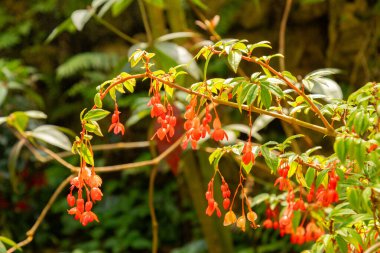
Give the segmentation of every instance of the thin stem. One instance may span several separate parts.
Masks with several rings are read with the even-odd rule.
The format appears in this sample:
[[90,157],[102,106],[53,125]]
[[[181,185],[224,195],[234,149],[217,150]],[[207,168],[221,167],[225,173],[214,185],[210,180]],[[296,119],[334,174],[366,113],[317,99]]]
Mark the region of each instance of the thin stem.
[[[280,26],[279,39],[279,53],[285,56],[285,40],[286,30],[286,26],[290,11],[292,3],[292,0],[286,0],[286,3]],[[284,58],[280,58],[280,70],[283,71],[285,70],[285,60]]]
[[[300,90],[292,83],[279,72],[274,69],[268,64],[258,60],[257,58],[252,58],[253,61],[264,67],[284,81],[286,84],[304,98],[306,102],[310,105],[312,110],[317,114],[330,134],[336,133],[334,129],[323,115],[319,109],[305,93]],[[252,59],[248,57],[247,57],[245,58]]]
[[[242,56],[242,58],[246,61],[255,63],[263,67],[268,70],[282,80],[292,89],[298,94],[304,98],[307,103],[311,106],[312,111],[314,111],[319,117],[322,121],[328,132],[327,136],[328,135],[335,136],[336,134],[334,129],[323,115],[319,109],[307,95],[299,89],[279,72],[274,69],[266,62],[261,61],[259,58],[255,57]],[[226,52],[219,51],[214,49],[212,49],[212,53],[219,55],[224,54],[226,54]]]
[[126,34],[113,25],[102,18],[95,14],[93,16],[95,20],[99,23],[104,26],[118,36],[124,40],[132,44],[136,44],[141,42],[137,40]]
[[11,253],[15,251],[15,250],[28,244],[34,239],[34,235],[36,231],[44,219],[47,213],[50,209],[52,205],[55,201],[58,196],[70,181],[73,177],[73,175],[71,175],[68,177],[63,181],[61,183],[57,188],[51,197],[46,205],[43,209],[41,213],[38,217],[32,228],[28,230],[26,234],[27,238],[21,242],[17,243],[17,246],[13,246],[12,248],[8,249],[7,253]]
[[158,251],[158,224],[155,212],[154,203],[154,185],[156,174],[157,176],[158,165],[156,164],[152,169],[151,171],[149,183],[149,206],[151,219],[152,231],[152,253],[157,253]]
[[[297,119],[286,115],[261,109],[254,106],[241,105],[241,109],[248,111],[250,110],[257,113],[262,114],[268,115],[279,119],[284,121],[290,124],[295,124],[312,130],[318,132],[331,136],[335,136],[336,134],[334,130],[330,131],[326,128],[322,127],[303,121]],[[148,74],[148,76],[173,88],[186,92],[186,93],[195,95],[209,99],[214,102],[218,104],[224,105],[235,108],[239,108],[239,105],[236,103],[219,99],[213,97],[211,98],[203,94],[193,91],[192,90],[168,81],[157,77],[152,74]]]
[[142,0],[138,0],[139,7],[142,18],[142,19],[146,33],[148,42],[150,45],[153,42],[152,33],[148,20],[148,19],[144,5],[143,1]]
[[63,159],[61,157],[51,150],[43,146],[39,146],[38,148],[47,154],[52,158],[58,162],[65,167],[71,170],[72,171],[78,171],[78,168],[69,163]]
[[[92,146],[92,150],[95,151],[112,150],[121,149],[125,149],[144,148],[149,147],[150,143],[149,141],[140,141],[136,142],[121,142],[109,144],[101,144]],[[74,155],[72,152],[65,151],[65,152],[56,153],[56,155],[62,158],[68,157]],[[47,162],[53,160],[55,159],[51,157],[45,157],[41,156],[41,160],[40,159],[38,159],[43,162]]]

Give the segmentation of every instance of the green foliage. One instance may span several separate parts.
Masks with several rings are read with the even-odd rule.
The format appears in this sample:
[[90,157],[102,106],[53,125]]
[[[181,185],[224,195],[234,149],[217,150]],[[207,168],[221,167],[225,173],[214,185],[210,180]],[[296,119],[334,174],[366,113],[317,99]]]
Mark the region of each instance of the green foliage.
[[118,57],[115,55],[97,52],[89,52],[85,53],[78,54],[70,58],[64,63],[60,65],[57,69],[57,78],[62,79],[74,76],[85,71],[91,70],[104,71],[109,71],[116,65],[118,61]]

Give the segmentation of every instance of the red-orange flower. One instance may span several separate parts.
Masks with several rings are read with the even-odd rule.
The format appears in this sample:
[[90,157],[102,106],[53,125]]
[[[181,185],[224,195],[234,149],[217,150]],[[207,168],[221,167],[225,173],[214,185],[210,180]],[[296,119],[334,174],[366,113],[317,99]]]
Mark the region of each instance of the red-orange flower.
[[221,127],[221,123],[219,119],[220,118],[215,118],[213,122],[214,131],[213,132],[210,137],[216,141],[220,141],[224,139],[225,137],[228,141],[228,137],[226,133]]

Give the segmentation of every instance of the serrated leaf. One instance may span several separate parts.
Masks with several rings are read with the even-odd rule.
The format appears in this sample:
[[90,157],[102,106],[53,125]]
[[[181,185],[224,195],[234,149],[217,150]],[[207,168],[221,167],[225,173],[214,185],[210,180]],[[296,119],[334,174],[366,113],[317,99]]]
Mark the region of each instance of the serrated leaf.
[[278,165],[278,157],[270,151],[268,147],[264,146],[261,146],[261,152],[265,159],[265,162],[274,174],[277,169]]
[[314,168],[310,167],[309,167],[306,172],[305,177],[306,185],[310,188],[314,180],[315,176],[315,172],[316,172]]
[[318,173],[316,181],[316,188],[318,188],[321,183],[322,183],[326,176],[328,171],[330,170],[326,169]]
[[238,50],[232,50],[228,55],[228,62],[233,71],[236,73],[239,65],[241,61],[242,57],[242,52]]
[[258,86],[255,84],[251,84],[251,86],[248,91],[246,95],[247,102],[247,106],[248,104],[249,106],[253,104],[256,99],[258,95],[258,90],[259,92]]
[[268,109],[270,108],[272,99],[271,93],[269,92],[268,88],[263,85],[261,85],[260,88],[260,95],[261,101],[265,108]]
[[83,118],[84,120],[88,120],[97,121],[102,119],[106,117],[111,112],[101,109],[92,109],[85,114]]
[[334,150],[338,157],[341,162],[343,163],[345,162],[348,150],[346,148],[346,141],[347,139],[343,137],[337,137],[334,144]]
[[63,149],[69,151],[71,150],[71,143],[68,137],[60,131],[59,131],[57,127],[53,125],[41,125],[32,131],[28,133],[31,137],[38,139],[52,145]]
[[236,90],[236,99],[240,113],[242,113],[242,108],[243,100],[244,98],[242,93],[243,91],[243,86],[241,85],[240,84]]
[[355,158],[358,164],[361,169],[364,169],[365,158],[366,152],[365,144],[361,139],[357,139],[356,141],[355,139],[355,144],[354,148]]

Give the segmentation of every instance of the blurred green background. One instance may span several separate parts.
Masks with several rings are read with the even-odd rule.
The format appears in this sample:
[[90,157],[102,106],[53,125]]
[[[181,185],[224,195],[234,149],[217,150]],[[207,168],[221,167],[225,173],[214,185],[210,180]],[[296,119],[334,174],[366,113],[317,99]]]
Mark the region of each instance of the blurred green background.
[[[15,111],[40,110],[49,115],[46,121],[30,121],[31,129],[42,123],[58,125],[72,130],[76,133],[80,131],[79,114],[83,108],[92,106],[96,86],[123,71],[129,71],[128,53],[145,45],[140,43],[151,40],[147,50],[157,53],[158,66],[165,69],[185,61],[210,39],[209,34],[196,25],[195,21],[220,15],[221,19],[216,29],[222,38],[248,39],[251,43],[266,40],[272,41],[273,52],[278,52],[279,28],[286,0],[211,0],[202,2],[198,0],[149,0],[143,1],[152,32],[147,35],[142,20],[141,9],[137,0],[98,0],[90,1],[26,0],[20,1],[2,0],[0,6],[0,118]],[[380,0],[294,0],[287,25],[285,59],[287,69],[295,75],[304,75],[318,68],[331,67],[342,69],[342,73],[336,77],[345,96],[368,81],[380,80]],[[202,150],[196,153],[187,151],[182,154],[178,172],[166,163],[160,163],[154,199],[159,226],[160,252],[299,252],[302,248],[289,244],[289,238],[280,238],[277,232],[260,229],[244,233],[221,226],[222,221],[204,216],[204,193],[212,172],[207,160],[208,153]],[[102,223],[83,227],[66,214],[66,190],[61,194],[37,232],[33,242],[24,248],[24,252],[149,252],[151,247],[151,228],[148,204],[149,167],[102,175],[104,199],[94,208]],[[16,139],[10,130],[0,125],[0,234],[16,241],[22,240],[55,189],[64,178],[69,175],[69,171],[56,163],[40,163],[24,148],[17,161],[16,189],[12,189],[8,167],[9,157]],[[125,96],[119,100],[123,111],[123,119],[128,126],[126,135],[122,137],[110,135],[94,140],[94,144],[148,140],[151,122],[143,108],[147,101],[146,85],[140,85],[134,95]],[[109,165],[149,159],[151,155],[148,149],[107,151],[96,153],[97,165]],[[251,191],[252,196],[264,190],[271,192],[273,180],[264,167],[253,172],[258,177]],[[234,74],[223,61],[211,61],[209,76],[228,77]],[[264,140],[285,138],[285,134],[278,122],[273,122],[271,127],[260,132]],[[223,171],[234,189],[237,172],[235,163],[226,159]],[[224,121],[228,123],[246,120],[225,107],[222,111]],[[203,62],[198,66],[190,66],[191,75],[182,81],[185,86],[196,79]],[[141,123],[137,124],[129,117],[136,114],[141,115]],[[179,32],[196,32],[190,37],[177,37]],[[250,65],[242,65],[243,70],[247,73],[253,72]],[[164,35],[174,33],[177,38],[169,41]],[[264,213],[265,205],[254,208],[260,214]],[[77,157],[69,157],[68,162],[78,164]],[[106,122],[101,127],[106,130]],[[178,108],[184,108],[179,102]]]

